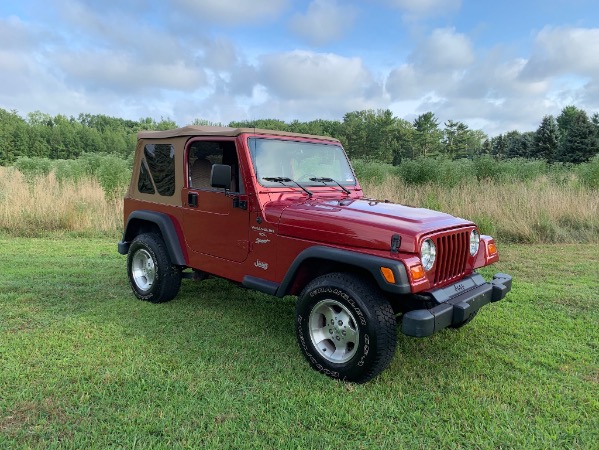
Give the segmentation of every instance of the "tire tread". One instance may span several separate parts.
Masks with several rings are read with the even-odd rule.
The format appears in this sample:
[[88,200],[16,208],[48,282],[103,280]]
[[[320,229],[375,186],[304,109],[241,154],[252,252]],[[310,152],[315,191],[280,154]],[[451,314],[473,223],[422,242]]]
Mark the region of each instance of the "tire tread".
[[[321,286],[333,284],[355,293],[375,321],[377,330],[376,339],[375,357],[366,369],[349,380],[358,383],[364,383],[375,377],[387,367],[393,358],[397,343],[397,321],[391,305],[380,292],[378,287],[368,279],[355,274],[339,272],[333,272],[316,278],[306,285],[299,297],[301,299],[311,291]],[[300,306],[298,301],[298,315]]]

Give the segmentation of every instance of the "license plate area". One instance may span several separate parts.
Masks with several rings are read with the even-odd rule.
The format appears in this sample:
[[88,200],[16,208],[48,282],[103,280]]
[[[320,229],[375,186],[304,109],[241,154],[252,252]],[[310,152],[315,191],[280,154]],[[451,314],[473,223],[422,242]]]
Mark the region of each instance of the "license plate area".
[[443,303],[483,284],[486,282],[483,277],[476,273],[475,275],[467,277],[455,283],[449,285],[445,287],[436,289],[431,292],[437,303]]

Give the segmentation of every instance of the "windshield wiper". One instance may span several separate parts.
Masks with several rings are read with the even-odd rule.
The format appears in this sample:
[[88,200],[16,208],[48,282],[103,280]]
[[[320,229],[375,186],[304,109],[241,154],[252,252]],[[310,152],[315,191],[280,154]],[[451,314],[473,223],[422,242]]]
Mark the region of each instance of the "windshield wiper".
[[310,178],[310,181],[325,183],[329,183],[331,182],[337,184],[343,191],[349,195],[351,192],[337,181],[331,178],[326,177],[322,177],[316,178],[317,177],[313,178]]
[[293,183],[304,191],[305,191],[311,198],[313,194],[311,191],[304,187],[299,184],[299,183],[292,179],[287,177],[262,177],[262,179],[267,181],[280,183],[284,185],[289,182]]

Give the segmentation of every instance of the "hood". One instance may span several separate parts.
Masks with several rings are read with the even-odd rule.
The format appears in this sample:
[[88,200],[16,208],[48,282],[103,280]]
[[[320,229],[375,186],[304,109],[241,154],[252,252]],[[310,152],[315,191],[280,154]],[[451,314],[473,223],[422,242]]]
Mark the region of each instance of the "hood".
[[312,198],[303,203],[280,204],[276,202],[265,205],[271,212],[279,216],[279,233],[286,236],[332,244],[366,248],[386,251],[390,250],[392,235],[399,234],[401,238],[400,252],[416,252],[416,248],[421,236],[429,233],[473,225],[473,223],[441,212],[391,203],[356,199],[335,200]]

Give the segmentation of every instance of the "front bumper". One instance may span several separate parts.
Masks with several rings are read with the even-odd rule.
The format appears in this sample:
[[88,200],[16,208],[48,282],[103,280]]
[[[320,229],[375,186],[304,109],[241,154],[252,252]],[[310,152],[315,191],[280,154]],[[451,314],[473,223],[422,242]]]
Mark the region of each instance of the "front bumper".
[[481,308],[487,304],[501,300],[511,289],[512,279],[510,275],[497,273],[491,282],[486,282],[482,276],[476,273],[446,287],[434,290],[429,293],[437,305],[429,309],[421,309],[410,311],[404,314],[402,319],[401,332],[407,335],[417,337],[424,337],[429,336],[443,329],[451,326],[456,327],[467,321]]

